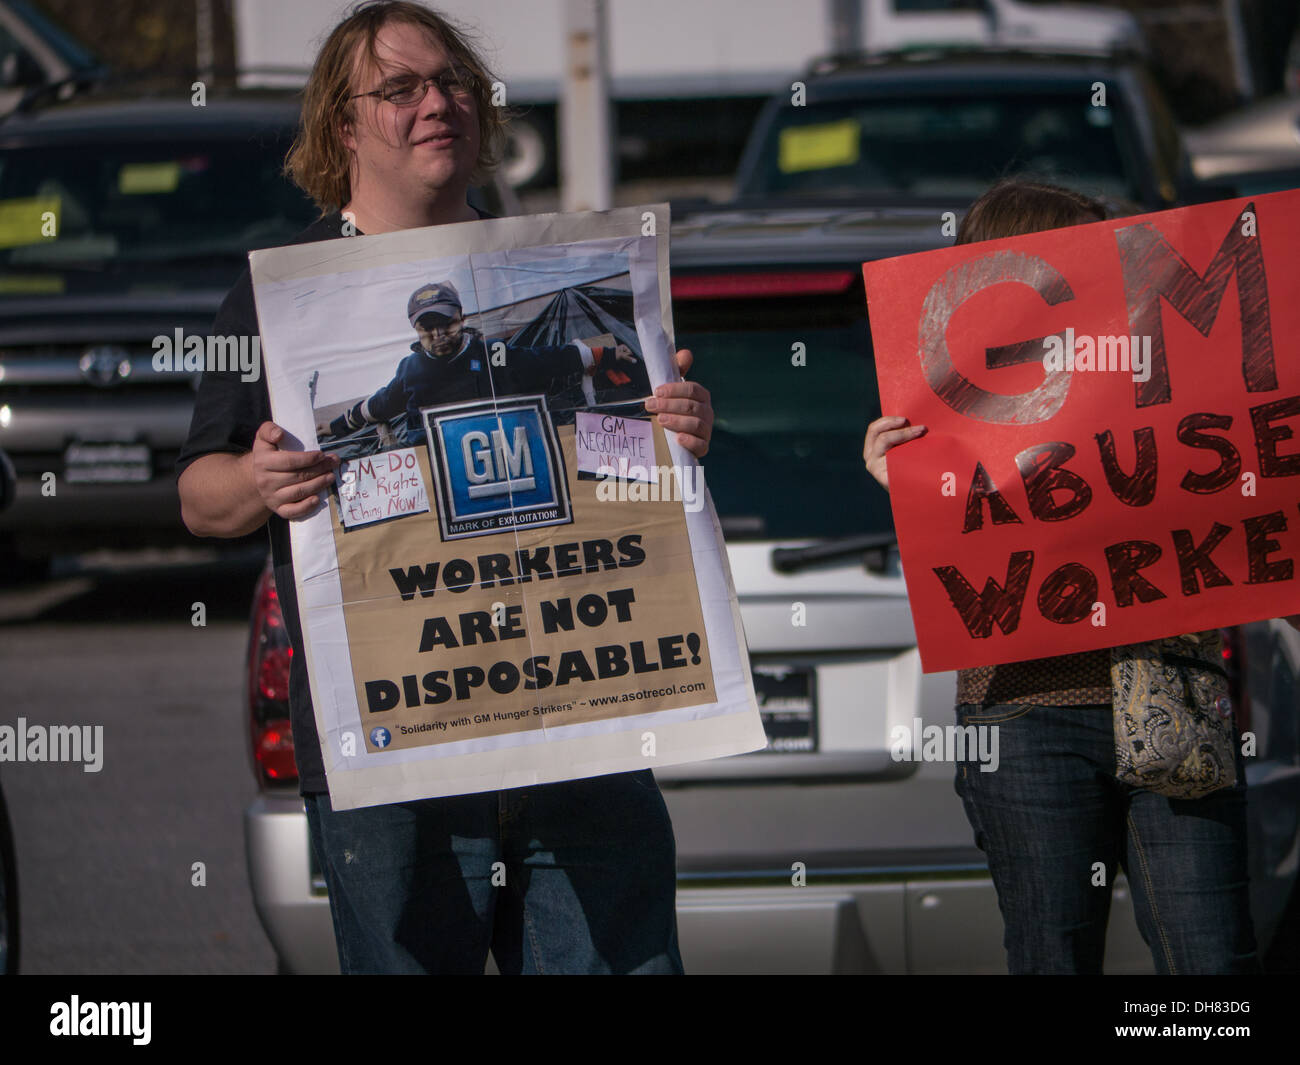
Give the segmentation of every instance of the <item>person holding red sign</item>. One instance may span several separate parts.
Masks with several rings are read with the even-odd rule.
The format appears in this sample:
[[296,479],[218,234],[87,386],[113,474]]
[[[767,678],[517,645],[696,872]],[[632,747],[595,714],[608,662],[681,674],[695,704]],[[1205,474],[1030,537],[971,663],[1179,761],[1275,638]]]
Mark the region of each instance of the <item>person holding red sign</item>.
[[[1247,973],[1259,971],[1248,893],[1245,777],[1237,732],[1225,720],[1217,723],[1225,738],[1221,781],[1233,781],[1194,798],[1177,798],[1118,778],[1115,678],[1144,658],[1160,662],[1168,646],[1195,653],[1203,674],[1217,669],[1222,647],[1217,630],[1124,649],[1116,658],[1106,649],[958,671],[957,724],[998,730],[999,760],[996,771],[984,772],[978,762],[959,761],[955,783],[979,847],[986,852],[1004,922],[1008,965],[1013,973],[1100,973],[1113,878],[1122,866],[1132,887],[1139,927],[1160,973]],[[958,245],[1106,220],[1105,205],[1065,188],[1012,179],[994,186],[971,207],[958,232]],[[873,420],[867,431],[863,458],[869,472],[888,491],[887,451],[927,433],[896,414]],[[1227,718],[1231,705],[1221,697],[1212,704]],[[1154,687],[1141,690],[1143,698],[1157,694]],[[1300,615],[1286,619],[1300,629]]]

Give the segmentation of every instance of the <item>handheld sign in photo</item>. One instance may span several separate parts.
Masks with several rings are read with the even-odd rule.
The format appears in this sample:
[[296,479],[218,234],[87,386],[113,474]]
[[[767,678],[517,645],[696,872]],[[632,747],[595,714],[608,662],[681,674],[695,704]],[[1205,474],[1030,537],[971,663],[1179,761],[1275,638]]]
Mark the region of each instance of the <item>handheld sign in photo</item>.
[[677,379],[668,292],[667,209],[661,206],[590,214],[489,220],[254,252],[252,270],[273,418],[305,448],[335,453],[342,461],[326,506],[291,526],[294,570],[312,698],[333,806],[338,809],[581,778],[753,751],[765,745],[723,539],[696,460],[643,409],[656,384]]
[[928,672],[1097,649],[1293,613],[1300,607],[1300,352],[1300,190],[1089,224],[864,264],[864,274],[882,410],[928,427],[928,434],[888,453],[891,499],[923,667]]

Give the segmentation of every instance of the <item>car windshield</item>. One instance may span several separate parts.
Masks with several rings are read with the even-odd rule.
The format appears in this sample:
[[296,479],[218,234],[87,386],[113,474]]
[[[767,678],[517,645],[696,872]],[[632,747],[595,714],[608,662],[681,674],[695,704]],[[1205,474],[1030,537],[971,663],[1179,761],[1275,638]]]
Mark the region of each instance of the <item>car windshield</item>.
[[865,471],[861,455],[867,423],[880,413],[863,297],[859,288],[855,300],[797,302],[792,300],[677,302],[674,311],[678,347],[689,347],[697,358],[691,376],[710,390],[717,420],[704,466],[706,482],[729,540],[825,538],[893,530],[888,497]]
[[269,245],[294,236],[316,216],[310,201],[278,173],[285,148],[268,135],[260,140],[207,140],[17,148],[0,151],[0,266],[69,269],[131,262],[156,263],[225,255],[242,256],[252,247]]
[[1015,171],[1089,190],[1098,195],[1132,198],[1137,191],[1127,178],[1117,130],[1117,100],[1095,107],[1086,92],[997,95],[974,92],[928,99],[922,96],[833,101],[781,109],[765,137],[754,174],[742,194],[749,196],[831,197],[872,193],[888,196],[956,196],[974,199],[999,178]]

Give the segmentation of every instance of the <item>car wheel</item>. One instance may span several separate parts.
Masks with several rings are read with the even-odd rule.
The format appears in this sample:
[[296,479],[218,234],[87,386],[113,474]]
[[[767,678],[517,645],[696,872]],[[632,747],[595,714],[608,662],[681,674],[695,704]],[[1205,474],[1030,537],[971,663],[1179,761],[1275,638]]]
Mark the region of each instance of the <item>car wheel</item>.
[[13,839],[3,792],[0,790],[0,974],[17,975],[19,960],[19,927],[17,875]]

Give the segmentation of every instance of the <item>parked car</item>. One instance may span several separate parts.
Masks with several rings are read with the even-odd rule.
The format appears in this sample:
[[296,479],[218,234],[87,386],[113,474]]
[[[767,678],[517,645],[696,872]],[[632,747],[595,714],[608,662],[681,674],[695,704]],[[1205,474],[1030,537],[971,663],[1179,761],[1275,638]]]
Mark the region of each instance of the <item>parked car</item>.
[[[1005,972],[1001,917],[985,863],[953,787],[953,764],[894,761],[888,746],[893,726],[953,722],[955,675],[922,673],[886,495],[865,472],[860,458],[865,427],[879,412],[860,262],[945,244],[933,210],[802,210],[704,212],[673,226],[673,309],[677,342],[697,353],[695,376],[714,394],[718,418],[704,469],[723,526],[769,744],[766,751],[656,770],[674,823],[677,845],[679,934],[684,963],[691,972]],[[289,647],[268,568],[256,592],[248,645],[246,717],[259,794],[244,814],[253,901],[284,972],[334,972],[337,966],[325,887],[312,853],[295,771],[287,708]],[[1295,719],[1300,634],[1260,624],[1234,634],[1235,666],[1250,677],[1250,715],[1262,746],[1251,768],[1252,888],[1261,940],[1269,943],[1294,881],[1300,795]],[[1151,971],[1150,954],[1137,931],[1127,887],[1115,889],[1107,956],[1110,971]],[[791,625],[791,604],[803,603],[807,625]],[[801,863],[807,886],[794,887]]]
[[[188,99],[78,102],[11,117],[0,126],[0,206],[8,209],[0,239],[0,442],[12,456],[19,480],[16,502],[0,519],[0,569],[35,573],[54,552],[192,542],[181,521],[173,465],[189,429],[198,373],[176,365],[155,367],[156,339],[207,335],[223,296],[238,277],[250,250],[287,241],[318,216],[313,204],[280,171],[298,119],[298,102],[284,96],[213,99],[194,107]],[[478,189],[478,201],[497,214],[516,208],[507,188]]]
[[107,67],[80,42],[52,23],[46,15],[22,0],[0,0],[0,117],[45,97],[64,99],[103,80],[108,75]]
[[737,198],[744,203],[767,200],[816,201],[944,200],[969,204],[1001,176],[1023,172],[1111,199],[1123,199],[1155,211],[1198,196],[1178,127],[1151,75],[1141,62],[1131,57],[935,49],[924,52],[828,59],[815,62],[794,90],[787,85],[770,100],[751,133],[737,173]]
[[1300,187],[1300,96],[1280,95],[1249,105],[1195,130],[1188,131],[1185,138],[1195,174],[1200,179],[1233,186],[1239,195],[1247,196]]
[[11,232],[0,249],[0,408],[0,441],[12,456],[19,480],[16,504],[0,518],[0,536],[7,554],[42,558],[61,550],[178,541],[185,535],[174,485],[174,462],[188,431],[197,373],[153,368],[154,338],[206,333],[251,248],[282,242],[311,223],[315,208],[278,173],[298,112],[291,101],[214,101],[197,108],[184,100],[79,103],[12,117],[0,127],[0,202],[11,206]]

